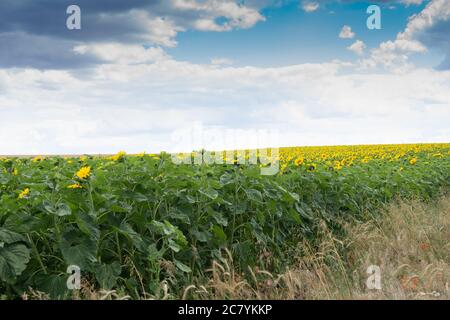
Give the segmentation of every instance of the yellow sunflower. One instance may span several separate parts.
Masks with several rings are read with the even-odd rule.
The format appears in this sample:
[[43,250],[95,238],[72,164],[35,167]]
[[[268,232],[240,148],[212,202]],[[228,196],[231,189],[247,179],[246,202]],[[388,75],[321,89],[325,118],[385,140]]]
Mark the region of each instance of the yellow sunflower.
[[91,168],[88,166],[84,166],[86,167],[81,168],[76,174],[77,177],[83,180],[89,177],[91,173]]
[[23,199],[28,197],[30,193],[30,189],[29,188],[25,188],[19,195],[18,197],[19,199]]
[[66,188],[71,189],[82,189],[83,187],[78,183],[70,185]]

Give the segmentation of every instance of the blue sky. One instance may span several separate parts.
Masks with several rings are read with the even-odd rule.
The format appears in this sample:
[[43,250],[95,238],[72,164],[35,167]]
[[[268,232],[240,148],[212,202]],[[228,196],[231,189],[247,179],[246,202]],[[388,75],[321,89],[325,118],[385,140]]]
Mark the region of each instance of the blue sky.
[[[0,4],[0,154],[33,154],[112,153],[122,150],[129,152],[187,151],[198,148],[221,149],[273,146],[324,145],[376,143],[450,142],[450,4],[449,0],[382,0],[367,2],[348,0],[98,0],[3,0]],[[375,3],[381,7],[382,30],[368,30],[366,8]],[[82,30],[68,30],[66,7],[76,3],[81,9]],[[201,128],[201,135],[192,135],[192,128]],[[260,137],[262,131],[271,131],[272,135]]]
[[382,5],[382,30],[368,30],[366,26],[366,9],[372,3],[362,2],[343,4],[332,2],[312,13],[308,13],[302,10],[298,1],[291,1],[283,6],[266,8],[261,11],[267,20],[259,23],[249,29],[237,30],[227,33],[188,31],[179,34],[178,39],[179,45],[167,51],[177,59],[190,61],[198,63],[208,63],[212,57],[226,56],[238,65],[276,66],[327,61],[334,59],[352,59],[352,53],[345,49],[352,40],[342,41],[338,36],[340,29],[343,25],[350,25],[353,31],[371,47],[376,46],[385,39],[395,38],[396,34],[404,29],[408,17],[421,11],[426,4],[406,7],[395,3],[395,8],[388,9],[391,5]]

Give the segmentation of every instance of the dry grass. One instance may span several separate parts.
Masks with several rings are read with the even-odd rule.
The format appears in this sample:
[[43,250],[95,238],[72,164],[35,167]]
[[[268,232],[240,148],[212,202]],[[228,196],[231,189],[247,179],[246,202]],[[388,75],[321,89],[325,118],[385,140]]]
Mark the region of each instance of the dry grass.
[[[127,300],[131,298],[130,296],[119,293],[114,290],[99,290],[93,287],[91,283],[87,281],[82,281],[80,290],[73,290],[72,300]],[[21,296],[22,300],[52,300],[49,295],[40,291],[30,288]]]
[[[385,214],[377,221],[373,220],[364,224],[345,225],[348,234],[344,240],[338,240],[323,224],[320,247],[313,249],[306,243],[300,244],[298,261],[283,274],[275,276],[268,272],[256,269],[249,270],[251,280],[245,280],[242,274],[235,273],[231,256],[227,251],[225,262],[214,262],[210,271],[211,277],[207,283],[192,285],[185,289],[182,298],[197,299],[450,299],[450,196],[445,196],[436,203],[427,204],[417,201],[398,201],[387,208]],[[366,282],[369,276],[366,272],[369,265],[378,265],[381,270],[381,290],[367,289]]]

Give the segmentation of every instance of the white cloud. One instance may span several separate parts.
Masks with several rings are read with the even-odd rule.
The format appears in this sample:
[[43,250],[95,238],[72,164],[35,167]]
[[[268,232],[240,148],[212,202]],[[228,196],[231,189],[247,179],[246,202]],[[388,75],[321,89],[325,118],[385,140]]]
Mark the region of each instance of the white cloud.
[[301,5],[303,10],[308,13],[316,11],[319,7],[319,3],[314,1],[304,0],[306,1],[302,1]]
[[346,25],[344,25],[340,32],[339,37],[340,38],[345,39],[349,39],[354,38],[355,34],[352,30],[350,26]]
[[389,68],[408,68],[412,66],[408,63],[408,56],[415,53],[425,53],[427,49],[417,38],[425,31],[440,21],[448,20],[450,16],[450,1],[446,0],[432,0],[420,13],[411,17],[410,18],[404,31],[399,33],[394,41],[390,41],[382,42],[379,47],[372,50],[371,57],[362,62],[365,67],[369,66],[374,67],[380,65]]
[[[151,43],[159,45],[163,45],[169,47],[173,47],[177,45],[177,43],[174,39],[178,32],[186,30],[183,27],[176,26],[174,22],[168,19],[164,19],[160,17],[143,19],[142,18],[146,31],[147,29],[149,34],[148,38]],[[139,13],[145,16],[148,13]]]
[[138,64],[155,62],[167,58],[166,53],[161,48],[157,47],[144,48],[144,46],[134,45],[128,45],[117,43],[101,43],[97,44],[87,44],[75,46],[73,50],[77,53],[83,55],[89,53],[94,55],[100,59],[107,62],[121,64]]
[[214,31],[216,32],[229,31],[233,28],[230,25],[226,24],[220,25],[216,23],[215,19],[210,18],[208,19],[198,19],[193,23],[193,27],[197,30],[204,31]]
[[[450,72],[416,69],[400,73],[357,73],[345,63],[302,64],[275,68],[241,67],[214,65],[201,65],[175,60],[157,49],[145,50],[132,46],[128,49],[107,45],[103,47],[87,47],[82,49],[108,59],[118,58],[119,63],[110,62],[98,67],[90,73],[72,73],[65,71],[43,71],[19,69],[0,70],[0,114],[0,153],[111,153],[123,149],[130,152],[169,150],[174,143],[170,138],[177,128],[199,121],[207,128],[213,127],[247,129],[278,129],[282,145],[298,145],[442,141],[449,141],[448,124],[450,120]],[[141,64],[133,64],[131,57],[141,59]]]
[[409,40],[414,38],[419,33],[425,29],[429,28],[439,21],[448,20],[450,15],[450,2],[447,0],[432,0],[420,13],[411,17],[408,23],[406,28],[403,32],[398,35],[397,39],[402,39]]
[[[236,3],[234,0],[209,0],[198,2],[195,0],[170,0],[173,8],[179,10],[196,12],[198,16],[193,22],[192,25],[195,29],[203,31],[214,31],[218,32],[223,31],[229,31],[236,28],[244,29],[253,27],[257,23],[266,19],[261,15],[257,9],[244,5]],[[217,23],[217,18],[226,18],[226,21],[221,24]]]
[[423,0],[402,0],[401,2],[409,6],[410,5],[419,5],[423,3],[425,1]]
[[366,46],[364,42],[360,40],[356,40],[353,44],[346,48],[349,50],[357,54],[358,55],[363,55],[365,50]]
[[147,43],[160,46],[169,47],[176,47],[177,43],[176,38],[179,32],[183,32],[189,29],[193,29],[201,31],[212,31],[219,32],[230,31],[236,29],[246,29],[255,26],[258,22],[265,21],[265,17],[260,13],[258,7],[243,4],[236,0],[203,0],[199,1],[193,0],[165,0],[149,9],[133,9],[99,14],[94,22],[97,29],[106,28],[105,37],[108,36],[108,39],[114,39],[114,35],[109,34],[108,29],[112,26],[119,25],[129,32],[121,35],[121,38],[115,40],[127,43]]
[[119,24],[125,25],[134,24],[138,38],[137,40],[149,42],[156,45],[160,45],[168,47],[174,47],[178,44],[175,39],[178,33],[185,30],[185,28],[169,16],[164,18],[159,16],[155,16],[144,10],[132,9],[132,10],[115,14],[104,14],[99,16],[97,23],[101,26],[102,24],[107,25],[112,25]]

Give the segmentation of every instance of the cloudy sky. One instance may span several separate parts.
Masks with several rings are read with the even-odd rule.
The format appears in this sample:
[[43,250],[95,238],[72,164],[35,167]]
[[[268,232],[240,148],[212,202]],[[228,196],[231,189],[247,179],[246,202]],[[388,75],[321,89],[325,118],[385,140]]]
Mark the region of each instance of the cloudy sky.
[[[279,133],[277,144],[284,146],[422,142],[450,142],[450,0],[384,0],[367,2],[347,0],[128,0],[1,0],[0,5],[0,154],[92,153],[172,151],[190,147],[179,139],[179,131],[194,125],[217,132],[240,132],[236,143],[244,141],[255,132],[270,130]],[[382,30],[369,30],[366,25],[368,5],[375,3],[380,6]],[[67,6],[75,4],[81,8],[81,30],[67,30]],[[206,148],[218,147],[210,140],[203,143]],[[258,146],[274,142],[257,141]]]

